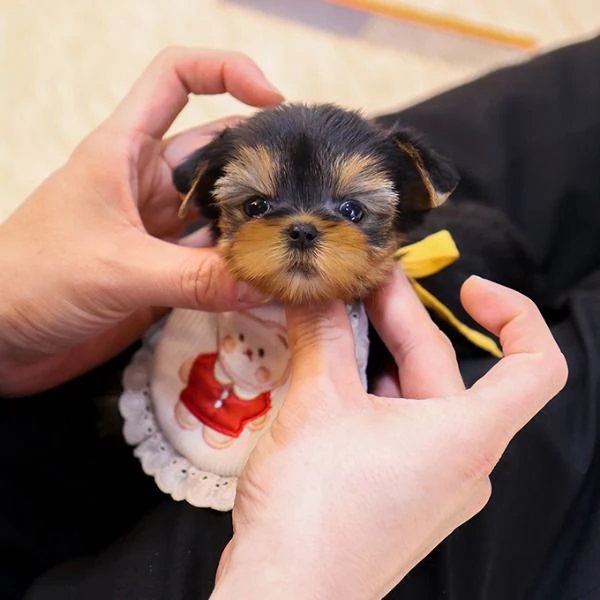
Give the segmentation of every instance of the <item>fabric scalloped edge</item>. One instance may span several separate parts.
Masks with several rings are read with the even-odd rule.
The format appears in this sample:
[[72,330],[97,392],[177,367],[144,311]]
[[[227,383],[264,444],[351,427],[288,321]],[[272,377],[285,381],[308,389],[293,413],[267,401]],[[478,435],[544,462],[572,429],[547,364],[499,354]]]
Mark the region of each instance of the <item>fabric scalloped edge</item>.
[[152,360],[152,345],[147,338],[143,347],[136,353],[123,373],[123,385],[125,390],[120,399],[119,410],[124,420],[123,433],[126,443],[135,447],[134,452],[146,474],[153,477],[159,489],[177,501],[186,501],[193,506],[201,508],[210,508],[220,511],[229,511],[233,506],[237,485],[237,477],[223,477],[216,474],[197,469],[171,445],[161,432],[156,422],[150,402],[150,380]]
[[[197,468],[175,448],[163,434],[155,417],[151,399],[151,382],[154,350],[168,316],[149,330],[143,340],[141,348],[135,353],[122,375],[123,392],[119,400],[119,411],[123,419],[123,435],[126,443],[134,448],[134,454],[139,461],[144,472],[153,478],[161,491],[169,495],[176,501],[185,501],[197,508],[209,508],[219,511],[228,511],[233,508],[238,482],[238,476],[224,476]],[[363,385],[366,386],[366,367],[369,347],[367,318],[363,305],[348,305],[348,313],[355,337],[357,362]]]

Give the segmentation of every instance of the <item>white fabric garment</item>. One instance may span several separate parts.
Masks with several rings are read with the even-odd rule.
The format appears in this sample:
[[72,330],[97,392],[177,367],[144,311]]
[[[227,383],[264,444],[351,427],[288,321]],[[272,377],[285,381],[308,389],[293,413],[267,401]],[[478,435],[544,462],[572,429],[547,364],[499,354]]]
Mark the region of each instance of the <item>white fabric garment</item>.
[[[132,445],[145,473],[154,477],[159,488],[177,500],[185,500],[195,506],[230,511],[234,502],[237,479],[258,439],[270,426],[285,397],[290,375],[290,358],[284,309],[276,304],[240,312],[211,313],[177,309],[146,335],[142,346],[123,373],[124,391],[120,399],[120,411],[124,419],[124,438]],[[361,303],[348,306],[348,313],[355,337],[357,364],[363,383],[366,387],[366,368],[369,346],[367,316]]]

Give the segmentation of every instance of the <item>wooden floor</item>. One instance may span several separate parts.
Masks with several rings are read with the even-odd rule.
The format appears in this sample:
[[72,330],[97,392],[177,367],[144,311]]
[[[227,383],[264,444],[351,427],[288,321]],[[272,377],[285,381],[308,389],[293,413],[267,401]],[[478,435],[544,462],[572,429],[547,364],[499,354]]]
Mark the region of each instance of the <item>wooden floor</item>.
[[[0,0],[0,217],[1,221],[48,173],[64,161],[76,143],[109,112],[152,56],[165,45],[176,44],[239,49],[253,56],[290,100],[331,101],[372,113],[400,107],[504,64],[529,58],[526,52],[479,42],[317,0],[105,0],[101,2],[62,0]],[[544,49],[595,34],[600,28],[600,6],[597,0],[504,0],[503,10],[509,23],[534,31]],[[225,97],[195,99],[175,125],[176,129],[248,109]],[[479,15],[488,19],[498,0],[435,0],[436,7],[451,13],[454,8],[476,19]]]

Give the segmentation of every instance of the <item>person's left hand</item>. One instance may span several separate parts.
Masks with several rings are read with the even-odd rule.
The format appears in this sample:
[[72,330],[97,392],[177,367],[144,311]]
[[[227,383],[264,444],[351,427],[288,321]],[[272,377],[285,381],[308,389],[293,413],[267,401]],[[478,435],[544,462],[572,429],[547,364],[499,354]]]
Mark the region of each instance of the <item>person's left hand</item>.
[[178,217],[179,202],[171,178],[171,169],[189,153],[210,140],[229,120],[199,127],[168,139],[162,138],[187,102],[188,94],[217,94],[227,92],[247,104],[259,107],[277,104],[283,99],[251,60],[238,53],[177,48],[162,52],[147,69],[112,115],[78,146],[66,164],[43,183],[0,227],[0,395],[22,395],[51,387],[106,360],[141,335],[162,310],[152,307],[186,307],[207,310],[230,310],[260,303],[261,299],[255,291],[232,280],[214,250],[184,247],[208,245],[210,236],[201,234],[185,245],[174,243],[184,224]]

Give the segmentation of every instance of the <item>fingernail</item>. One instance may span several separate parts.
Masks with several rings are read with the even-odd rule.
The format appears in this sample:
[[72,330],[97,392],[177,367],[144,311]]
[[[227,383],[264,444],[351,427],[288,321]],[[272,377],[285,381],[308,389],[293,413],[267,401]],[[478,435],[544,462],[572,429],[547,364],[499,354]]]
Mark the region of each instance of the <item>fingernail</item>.
[[464,282],[466,283],[471,280],[475,281],[477,286],[482,290],[485,290],[495,294],[503,292],[507,290],[512,290],[512,288],[506,286],[489,279],[476,275],[472,275]]
[[269,81],[267,81],[267,85],[269,90],[275,93],[280,97],[280,101],[284,101],[285,97],[283,93],[274,85]]
[[237,301],[240,305],[246,306],[261,305],[266,304],[272,301],[272,297],[268,296],[257,290],[248,284],[243,282],[237,284],[235,289]]
[[486,279],[478,275],[473,274],[468,277],[466,281],[472,280],[477,282],[480,285],[491,287],[498,286],[496,283],[488,279]]

